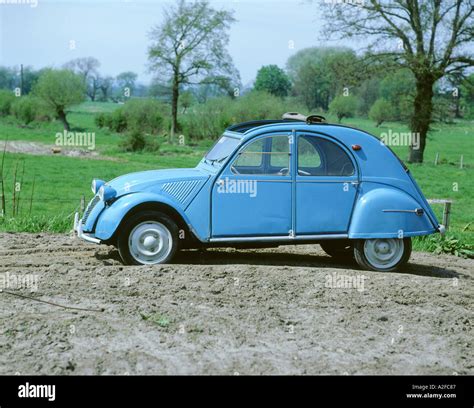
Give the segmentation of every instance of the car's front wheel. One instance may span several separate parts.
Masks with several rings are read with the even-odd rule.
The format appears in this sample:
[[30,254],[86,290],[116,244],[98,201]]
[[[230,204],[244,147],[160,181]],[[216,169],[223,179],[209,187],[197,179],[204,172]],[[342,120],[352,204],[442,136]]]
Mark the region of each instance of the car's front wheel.
[[177,250],[178,244],[178,228],[174,221],[165,214],[155,211],[146,211],[136,214],[127,219],[120,232],[117,243],[118,249],[123,262],[128,265],[143,265],[162,264],[170,262]]
[[354,245],[354,257],[361,268],[370,270],[386,272],[395,270],[407,263],[411,253],[412,247],[410,238],[399,239],[393,238],[387,238],[385,239],[377,239],[357,240]]

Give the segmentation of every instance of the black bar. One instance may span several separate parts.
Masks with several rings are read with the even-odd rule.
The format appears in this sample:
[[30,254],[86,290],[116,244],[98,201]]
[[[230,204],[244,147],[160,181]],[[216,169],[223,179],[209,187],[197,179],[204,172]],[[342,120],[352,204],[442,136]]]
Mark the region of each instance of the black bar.
[[[19,405],[57,404],[68,401],[150,401],[173,400],[284,400],[343,401],[396,401],[405,406],[437,405],[474,407],[474,378],[470,376],[300,376],[296,377],[280,376],[268,377],[242,376],[119,376],[5,376],[0,378],[0,408]],[[43,397],[34,397],[28,393],[29,398],[19,396],[20,389],[25,394],[27,384],[30,391],[32,385],[55,385],[54,401],[48,401],[48,394],[45,388]],[[422,395],[417,397],[408,397],[407,394]]]

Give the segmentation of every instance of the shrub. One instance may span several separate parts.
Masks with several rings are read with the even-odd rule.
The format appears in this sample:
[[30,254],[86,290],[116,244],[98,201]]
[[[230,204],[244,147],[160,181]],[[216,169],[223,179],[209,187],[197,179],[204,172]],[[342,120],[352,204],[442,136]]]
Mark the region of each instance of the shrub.
[[377,127],[381,125],[385,121],[392,120],[394,117],[394,111],[393,107],[390,102],[383,98],[378,98],[375,102],[370,109],[369,114],[369,118],[375,122]]
[[129,130],[139,130],[146,133],[156,134],[162,131],[164,119],[163,111],[165,110],[164,105],[157,101],[152,99],[132,99],[119,108],[109,114],[101,113],[96,116],[95,122],[98,127],[107,127],[111,130],[120,133]]
[[48,108],[39,98],[29,95],[16,98],[11,107],[11,112],[22,124],[27,125],[35,120],[45,118],[43,117],[48,116]]
[[146,151],[151,152],[155,152],[159,150],[160,146],[156,136],[145,135],[142,130],[135,128],[128,132],[124,137],[120,144],[123,151],[129,152]]
[[124,113],[123,108],[118,108],[107,117],[106,122],[106,126],[110,128],[113,131],[120,133],[128,129],[128,126],[127,119]]
[[107,117],[105,113],[97,113],[94,120],[97,127],[102,128],[106,126],[106,123]]
[[13,92],[6,90],[0,90],[0,116],[6,116],[10,114],[11,112],[11,107],[15,99]]
[[236,123],[254,120],[265,119],[280,119],[283,113],[291,111],[305,110],[299,106],[292,100],[286,101],[278,97],[271,95],[266,92],[253,91],[234,100],[229,97],[214,98],[203,104],[195,105],[189,110],[187,114],[180,116],[183,129],[183,133],[187,135],[190,139],[204,139],[209,138],[214,139],[218,136],[229,126]]
[[330,104],[329,107],[330,112],[336,116],[337,116],[339,123],[344,118],[353,117],[356,112],[358,106],[358,102],[356,97],[350,95],[346,96],[341,95],[334,98]]
[[142,132],[137,129],[135,129],[130,132],[129,131],[119,146],[125,151],[130,152],[134,152],[143,150],[146,144],[145,138]]
[[148,133],[156,134],[162,129],[163,121],[163,105],[159,102],[153,99],[132,99],[125,104],[123,108],[123,112],[126,119],[127,127],[129,129],[140,129]]

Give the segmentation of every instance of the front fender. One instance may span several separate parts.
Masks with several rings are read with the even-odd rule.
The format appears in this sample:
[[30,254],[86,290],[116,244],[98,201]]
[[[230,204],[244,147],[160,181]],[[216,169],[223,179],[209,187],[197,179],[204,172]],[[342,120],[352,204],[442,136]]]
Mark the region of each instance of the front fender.
[[109,206],[105,207],[98,218],[95,230],[95,237],[103,241],[110,239],[114,234],[124,217],[134,208],[138,205],[145,203],[159,203],[168,205],[178,212],[188,226],[190,224],[188,219],[182,210],[171,200],[161,195],[152,193],[132,193],[121,197],[115,201]]
[[[353,212],[352,220],[349,230],[349,238],[356,239],[383,238],[399,238],[431,234],[437,231],[427,215],[427,211],[423,204],[416,201],[412,196],[401,190],[385,186],[367,185],[361,185],[361,190]],[[420,216],[414,211],[421,208],[423,212]]]

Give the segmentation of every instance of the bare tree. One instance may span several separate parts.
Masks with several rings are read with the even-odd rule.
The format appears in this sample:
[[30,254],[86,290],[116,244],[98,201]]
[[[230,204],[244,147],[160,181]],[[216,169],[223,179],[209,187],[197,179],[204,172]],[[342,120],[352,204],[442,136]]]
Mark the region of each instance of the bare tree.
[[410,69],[416,78],[416,85],[414,103],[414,113],[411,120],[411,131],[420,135],[420,146],[417,150],[414,145],[410,146],[409,162],[422,162],[433,109],[433,85],[442,77],[463,73],[465,69],[474,65],[474,55],[465,47],[474,40],[474,0],[364,0],[366,1],[328,2],[324,3],[327,24],[324,30],[329,36],[343,38],[360,37],[371,41],[368,48],[369,54],[376,59],[390,60],[398,66]]
[[165,10],[163,23],[153,28],[150,34],[152,43],[149,49],[149,58],[151,69],[156,72],[161,82],[168,82],[171,86],[172,92],[172,114],[171,139],[178,128],[177,118],[180,87],[185,84],[195,84],[212,83],[229,85],[225,79],[236,75],[231,59],[226,50],[228,42],[228,30],[231,23],[235,21],[231,12],[211,8],[206,0],[198,0],[191,2],[184,0],[179,0],[176,5]]
[[70,61],[64,64],[63,67],[64,69],[68,69],[72,71],[77,74],[82,76],[84,80],[88,79],[91,74],[97,74],[100,63],[96,58],[92,57],[80,57],[82,58],[77,58]]
[[96,58],[92,57],[80,57],[72,60],[64,64],[63,68],[73,71],[76,74],[81,76],[86,86],[86,92],[87,96],[92,100],[90,101],[95,101],[97,93],[99,89],[99,75],[98,70],[100,66],[100,62]]

